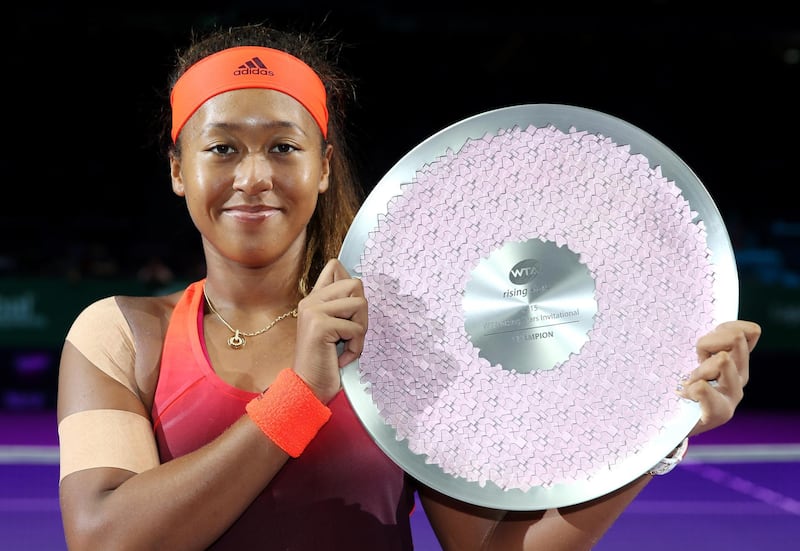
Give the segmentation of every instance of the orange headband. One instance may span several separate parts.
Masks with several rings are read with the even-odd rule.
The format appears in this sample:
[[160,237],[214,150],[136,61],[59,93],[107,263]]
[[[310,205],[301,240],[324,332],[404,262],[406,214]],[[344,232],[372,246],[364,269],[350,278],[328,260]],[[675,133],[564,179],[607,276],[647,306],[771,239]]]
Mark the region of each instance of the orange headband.
[[328,117],[325,87],[316,72],[299,59],[285,52],[265,47],[244,46],[226,49],[202,59],[190,67],[178,80],[173,88],[170,99],[172,110],[172,138],[174,143],[187,121],[202,104],[210,98],[227,91],[246,88],[259,88],[272,89],[285,93],[300,102],[310,113],[321,129],[323,136],[327,138]]

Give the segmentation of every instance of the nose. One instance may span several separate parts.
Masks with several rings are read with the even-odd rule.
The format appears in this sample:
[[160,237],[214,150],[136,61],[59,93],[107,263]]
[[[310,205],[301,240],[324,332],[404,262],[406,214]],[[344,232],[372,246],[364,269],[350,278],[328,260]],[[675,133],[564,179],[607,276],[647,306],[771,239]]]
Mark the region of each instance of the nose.
[[233,186],[236,190],[249,194],[255,195],[273,188],[273,170],[268,160],[263,155],[257,154],[251,154],[244,157],[237,167],[236,173]]

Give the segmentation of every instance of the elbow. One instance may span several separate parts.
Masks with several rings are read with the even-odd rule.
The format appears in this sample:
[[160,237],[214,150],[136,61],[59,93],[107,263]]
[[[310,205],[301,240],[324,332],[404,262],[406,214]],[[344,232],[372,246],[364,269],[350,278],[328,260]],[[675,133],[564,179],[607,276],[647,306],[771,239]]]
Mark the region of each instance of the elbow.
[[[100,549],[112,551],[122,551],[124,547],[119,539],[112,537],[109,532],[102,524],[91,518],[73,518],[68,521],[64,519],[64,533],[68,551],[92,551]],[[84,517],[89,517],[89,515],[84,515]]]
[[96,551],[101,549],[105,551],[124,551],[142,549],[142,542],[135,542],[123,532],[119,531],[119,520],[114,521],[99,514],[94,514],[83,512],[76,514],[66,514],[62,511],[65,540],[69,551]]

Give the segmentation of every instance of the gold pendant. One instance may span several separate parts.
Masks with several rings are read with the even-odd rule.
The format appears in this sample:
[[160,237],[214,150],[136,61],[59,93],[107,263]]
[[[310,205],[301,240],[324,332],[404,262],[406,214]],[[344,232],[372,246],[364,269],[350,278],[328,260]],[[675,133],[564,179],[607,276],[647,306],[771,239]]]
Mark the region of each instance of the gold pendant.
[[232,348],[237,350],[242,348],[247,343],[244,337],[240,335],[240,331],[235,329],[235,334],[227,340],[227,344]]

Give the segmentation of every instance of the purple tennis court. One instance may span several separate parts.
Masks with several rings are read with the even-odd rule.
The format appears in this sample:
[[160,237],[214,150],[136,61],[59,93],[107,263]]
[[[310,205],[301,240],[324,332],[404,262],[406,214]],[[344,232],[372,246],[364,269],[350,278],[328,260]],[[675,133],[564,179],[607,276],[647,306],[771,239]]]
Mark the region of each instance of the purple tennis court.
[[[692,440],[686,460],[670,474],[653,480],[594,549],[598,551],[676,551],[717,551],[794,551],[800,538],[800,413],[742,411],[726,426]],[[57,494],[58,474],[57,436],[54,412],[0,414],[0,537],[3,550],[57,551],[66,549],[60,518]],[[416,551],[440,551],[423,512],[419,507],[412,518]]]

